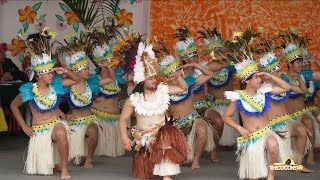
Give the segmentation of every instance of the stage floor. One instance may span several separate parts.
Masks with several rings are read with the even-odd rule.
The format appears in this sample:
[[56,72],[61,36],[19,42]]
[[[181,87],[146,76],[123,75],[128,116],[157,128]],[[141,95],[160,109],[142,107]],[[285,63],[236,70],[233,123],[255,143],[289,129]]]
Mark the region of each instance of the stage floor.
[[[9,179],[22,180],[55,180],[59,178],[59,174],[55,174],[52,176],[31,176],[23,174],[23,163],[26,156],[26,149],[28,141],[28,137],[22,136],[0,136],[0,179],[3,180]],[[111,179],[124,180],[134,179],[131,175],[131,159],[129,155],[116,158],[98,157],[95,160],[95,167],[91,169],[86,169],[80,166],[77,166],[70,164],[70,173],[75,180],[107,180]],[[203,157],[201,163],[201,169],[192,171],[189,166],[182,166],[182,173],[173,179],[180,180],[190,180],[195,179],[199,180],[203,179],[232,180],[237,179],[237,164],[235,161],[235,157],[234,152],[224,151],[219,152],[221,161],[215,164],[211,163],[207,156]],[[300,180],[304,179],[313,180],[320,180],[320,161],[317,159],[317,164],[311,168],[316,172],[309,174],[305,174],[293,172],[277,172],[276,180]]]

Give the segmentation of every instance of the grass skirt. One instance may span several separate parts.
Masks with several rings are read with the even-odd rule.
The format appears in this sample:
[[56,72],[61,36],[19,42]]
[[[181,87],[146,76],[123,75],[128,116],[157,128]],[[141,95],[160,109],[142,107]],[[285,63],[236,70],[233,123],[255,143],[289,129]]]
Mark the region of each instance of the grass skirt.
[[44,124],[40,125],[36,125],[32,126],[34,132],[34,136],[31,137],[29,141],[28,152],[24,170],[25,173],[33,175],[35,174],[44,175],[53,175],[53,169],[55,165],[60,163],[60,158],[57,145],[52,139],[51,135],[54,128],[57,124],[63,124],[67,131],[67,134],[69,134],[69,128],[67,124],[63,121],[59,120],[54,120],[49,123]]
[[206,152],[211,152],[216,146],[215,142],[214,141],[214,136],[217,136],[217,132],[216,131],[209,122],[208,122],[202,118],[197,117],[194,121],[190,132],[187,136],[187,139],[189,147],[189,153],[187,163],[188,163],[192,162],[194,157],[195,151],[196,141],[195,143],[196,135],[196,129],[197,125],[199,122],[203,122],[206,124],[207,128],[207,139],[205,149]]
[[122,156],[126,153],[123,147],[121,137],[120,130],[118,125],[118,121],[120,116],[120,114],[110,113],[95,109],[93,109],[93,112],[97,115],[99,124],[102,129],[105,142],[103,143],[105,146],[105,152],[102,153],[103,156],[115,157]]
[[239,137],[237,145],[238,147],[236,155],[238,155],[237,160],[239,163],[239,167],[238,174],[240,179],[256,179],[263,178],[267,177],[268,173],[268,166],[269,168],[267,157],[266,146],[266,142],[269,136],[274,136],[277,140],[278,144],[279,158],[279,162],[283,162],[283,160],[287,159],[287,154],[285,151],[285,142],[281,139],[279,135],[272,131],[269,126],[264,128],[251,134],[249,138]]
[[[174,126],[167,124],[158,129],[153,129],[152,132],[142,131],[135,133],[135,141],[137,145],[134,152],[133,159],[132,167],[133,177],[141,179],[146,179],[153,178],[157,176],[169,176],[176,175],[180,173],[180,169],[179,164],[183,163],[187,159],[188,151],[188,146],[185,137],[181,131]],[[139,141],[144,141],[147,143],[142,143]],[[144,136],[149,136],[145,139]],[[143,140],[149,139],[147,141]]]
[[93,115],[85,117],[77,118],[73,120],[69,121],[69,123],[71,131],[70,140],[70,157],[71,159],[75,159],[74,163],[78,166],[81,162],[81,157],[85,157],[88,152],[88,139],[86,138],[86,134],[87,128],[90,124],[95,123],[98,127],[98,141],[97,146],[95,151],[95,155],[102,155],[105,150],[105,146],[104,142],[105,142],[102,130],[101,128],[96,121],[97,117],[94,115]]

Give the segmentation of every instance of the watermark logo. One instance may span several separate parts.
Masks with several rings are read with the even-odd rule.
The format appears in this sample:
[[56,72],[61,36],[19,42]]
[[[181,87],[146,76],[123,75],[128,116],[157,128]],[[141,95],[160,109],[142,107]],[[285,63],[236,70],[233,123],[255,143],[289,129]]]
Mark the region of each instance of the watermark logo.
[[269,166],[270,170],[286,170],[284,171],[291,170],[295,170],[293,171],[302,170],[304,166],[296,164],[292,159],[287,159],[281,163],[275,163]]

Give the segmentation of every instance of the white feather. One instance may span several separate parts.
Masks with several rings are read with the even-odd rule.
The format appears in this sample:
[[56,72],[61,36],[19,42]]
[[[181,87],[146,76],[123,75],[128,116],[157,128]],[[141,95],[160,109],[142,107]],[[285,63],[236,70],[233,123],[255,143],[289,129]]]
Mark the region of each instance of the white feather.
[[225,91],[224,95],[225,95],[226,98],[232,101],[235,101],[240,99],[240,96],[238,92],[234,91]]

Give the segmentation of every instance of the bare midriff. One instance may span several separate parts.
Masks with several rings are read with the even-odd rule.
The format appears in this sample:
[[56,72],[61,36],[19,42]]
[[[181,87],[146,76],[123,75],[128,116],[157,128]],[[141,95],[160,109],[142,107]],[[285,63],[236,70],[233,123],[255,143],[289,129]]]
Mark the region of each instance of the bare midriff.
[[289,113],[288,110],[287,111],[284,101],[283,103],[279,103],[271,102],[270,104],[270,108],[268,112],[267,113],[268,119],[271,120],[287,114]]
[[119,97],[117,96],[111,98],[107,98],[100,96],[99,98],[98,96],[93,104],[93,108],[106,112],[111,113],[120,113],[119,102]]
[[59,110],[57,109],[47,112],[40,112],[31,107],[32,117],[32,124],[34,125],[45,124],[50,122],[55,119],[59,117],[60,113],[59,115]]
[[193,105],[193,101],[192,96],[190,97],[184,101],[181,102],[177,104],[171,104],[169,108],[170,113],[172,117],[176,120],[180,119],[192,113],[195,109]]
[[165,114],[160,115],[156,115],[150,116],[139,115],[136,113],[135,113],[137,121],[136,128],[136,129],[141,130],[143,130],[147,131],[152,129],[160,125],[160,126],[164,124],[165,120]]
[[305,109],[304,98],[302,95],[301,97],[293,98],[288,98],[288,99],[285,103],[287,109],[290,114],[294,113],[303,109],[304,107]]
[[260,130],[266,127],[269,123],[269,121],[266,115],[258,117],[256,116],[248,116],[242,113],[240,113],[241,117],[243,121],[243,127],[248,130],[252,133]]
[[89,108],[81,109],[74,109],[69,112],[71,113],[68,113],[68,120],[72,120],[78,118],[89,116],[93,114],[92,110],[91,112],[91,107],[87,107]]

